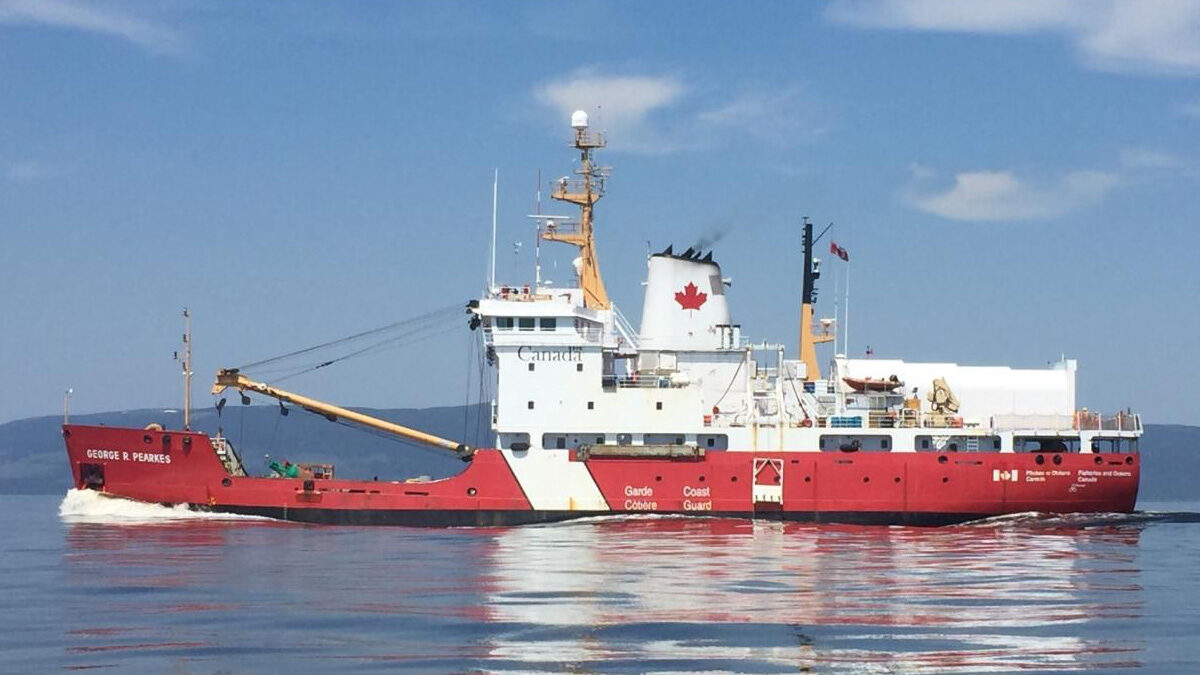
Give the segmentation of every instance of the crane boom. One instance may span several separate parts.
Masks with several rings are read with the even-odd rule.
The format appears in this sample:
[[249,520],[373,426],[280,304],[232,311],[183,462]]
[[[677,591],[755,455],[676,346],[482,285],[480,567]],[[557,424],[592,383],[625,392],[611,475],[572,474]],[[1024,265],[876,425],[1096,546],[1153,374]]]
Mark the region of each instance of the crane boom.
[[217,374],[211,393],[216,395],[231,387],[243,392],[251,391],[294,404],[333,420],[340,418],[432,446],[451,451],[465,461],[469,461],[474,451],[470,446],[445,439],[417,430],[287,391],[248,378],[236,369],[222,369]]

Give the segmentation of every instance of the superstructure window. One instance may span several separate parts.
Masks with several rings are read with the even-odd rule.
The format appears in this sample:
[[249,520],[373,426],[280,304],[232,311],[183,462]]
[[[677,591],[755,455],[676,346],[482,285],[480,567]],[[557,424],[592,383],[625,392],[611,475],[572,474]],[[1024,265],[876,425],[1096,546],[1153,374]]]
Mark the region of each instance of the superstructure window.
[[518,320],[518,326],[520,331],[533,331],[535,328],[535,319],[530,317],[520,317]]
[[497,317],[494,319],[497,330],[511,330],[513,327],[513,317]]
[[915,449],[922,451],[951,452],[985,452],[998,451],[1000,447],[1000,438],[996,436],[977,436],[955,435],[940,436],[918,435],[915,439]]
[[892,441],[891,436],[872,434],[843,434],[839,435],[822,435],[819,439],[819,449],[824,451],[843,452],[869,451],[886,452],[891,451]]
[[556,331],[557,322],[555,317],[545,317],[539,319],[540,330],[551,332]]

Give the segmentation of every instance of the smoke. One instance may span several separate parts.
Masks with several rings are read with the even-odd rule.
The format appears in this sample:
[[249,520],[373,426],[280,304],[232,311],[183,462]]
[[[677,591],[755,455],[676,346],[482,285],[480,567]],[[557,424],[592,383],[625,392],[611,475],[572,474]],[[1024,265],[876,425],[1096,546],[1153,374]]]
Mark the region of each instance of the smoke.
[[690,247],[697,251],[709,250],[722,240],[732,227],[727,223],[722,223],[711,227],[707,232],[699,237]]

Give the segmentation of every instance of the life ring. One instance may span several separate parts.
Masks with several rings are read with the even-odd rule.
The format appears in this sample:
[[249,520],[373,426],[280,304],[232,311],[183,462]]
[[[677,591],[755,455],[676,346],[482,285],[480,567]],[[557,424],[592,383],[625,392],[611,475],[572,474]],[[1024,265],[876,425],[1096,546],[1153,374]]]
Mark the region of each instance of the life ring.
[[813,422],[811,418],[805,417],[801,422],[801,427],[813,427]]

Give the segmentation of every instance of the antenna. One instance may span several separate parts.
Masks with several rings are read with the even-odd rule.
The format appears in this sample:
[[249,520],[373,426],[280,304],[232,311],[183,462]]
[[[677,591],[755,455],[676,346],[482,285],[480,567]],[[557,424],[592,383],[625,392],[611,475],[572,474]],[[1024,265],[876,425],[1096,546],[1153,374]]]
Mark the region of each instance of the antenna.
[[845,265],[846,270],[845,293],[845,302],[843,320],[841,328],[841,332],[843,336],[843,353],[849,354],[849,341],[848,339],[849,333],[848,329],[849,325],[850,303],[850,264]]
[[491,261],[489,279],[489,286],[488,290],[490,295],[496,285],[496,248],[497,226],[498,202],[498,167],[494,171],[492,220],[491,241]]
[[64,415],[64,419],[63,424],[65,425],[69,424],[70,406],[71,395],[73,394],[73,388],[67,388],[64,393],[64,401],[63,405]]

